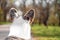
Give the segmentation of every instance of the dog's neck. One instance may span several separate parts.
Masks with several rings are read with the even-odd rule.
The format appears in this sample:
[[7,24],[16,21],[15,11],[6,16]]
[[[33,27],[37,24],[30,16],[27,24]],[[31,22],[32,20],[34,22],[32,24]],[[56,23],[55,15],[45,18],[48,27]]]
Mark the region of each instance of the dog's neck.
[[26,39],[29,39],[30,37],[30,32],[31,28],[30,30],[30,25],[28,21],[23,19],[22,16],[17,19],[15,18],[11,26],[10,27],[10,31],[8,36],[14,36]]
[[23,19],[21,15],[19,18],[14,18],[14,20],[12,24],[13,25],[19,25],[17,24],[21,25],[25,23],[29,24],[29,22],[28,21]]

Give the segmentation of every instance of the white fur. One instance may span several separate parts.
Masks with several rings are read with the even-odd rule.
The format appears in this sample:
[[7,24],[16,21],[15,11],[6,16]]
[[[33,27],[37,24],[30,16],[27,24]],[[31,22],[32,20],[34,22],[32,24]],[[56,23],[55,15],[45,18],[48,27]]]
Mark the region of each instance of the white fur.
[[[10,27],[10,31],[8,36],[14,36],[25,39],[30,39],[31,37],[31,30],[30,26],[29,21],[23,19],[22,16],[20,16],[17,18],[15,17],[13,22],[11,26]],[[17,13],[21,13],[21,11],[18,12],[17,10]]]
[[16,17],[22,16],[22,14],[23,12],[19,10],[18,10],[16,14],[15,12]]

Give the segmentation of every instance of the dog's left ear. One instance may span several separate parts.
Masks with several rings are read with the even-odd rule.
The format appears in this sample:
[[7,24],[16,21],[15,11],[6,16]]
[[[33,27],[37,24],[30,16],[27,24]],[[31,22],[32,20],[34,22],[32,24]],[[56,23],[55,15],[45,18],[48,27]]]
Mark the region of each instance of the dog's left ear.
[[34,14],[34,9],[29,10],[24,16],[24,19],[28,20],[28,22],[29,20],[31,24],[32,23],[34,19],[35,13]]
[[9,11],[10,17],[14,18],[16,15],[15,13],[17,13],[17,10],[15,8],[11,8]]

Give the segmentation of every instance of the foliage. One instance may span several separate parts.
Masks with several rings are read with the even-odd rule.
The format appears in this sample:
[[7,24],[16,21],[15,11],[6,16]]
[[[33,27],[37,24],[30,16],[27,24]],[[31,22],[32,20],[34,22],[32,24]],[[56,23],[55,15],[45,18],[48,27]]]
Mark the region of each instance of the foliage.
[[33,36],[42,36],[55,37],[60,37],[60,27],[56,26],[48,26],[48,29],[47,27],[42,25],[34,24],[32,27],[32,32]]
[[36,40],[60,40],[60,38],[58,37],[36,37]]
[[0,14],[4,13],[3,12],[3,11],[0,6]]
[[[5,21],[6,20],[7,21],[7,19],[6,16],[9,8],[12,7],[13,4],[13,5],[15,0],[8,0],[7,2],[6,0],[2,0],[0,1],[1,2],[1,6],[0,6],[0,21]],[[47,8],[46,9],[49,7],[49,12],[51,12],[49,14],[50,17],[49,17],[48,23],[49,25],[57,25],[59,23],[59,19],[58,18],[56,18],[56,16],[54,15],[56,10],[55,8],[55,5],[52,6],[50,6],[47,4]],[[48,15],[44,13],[43,15],[39,14],[40,13],[42,12],[43,9],[43,7],[41,6],[38,7],[36,6],[36,9],[34,5],[35,10],[37,10],[37,11],[35,11],[36,15],[35,15],[35,20],[34,23],[38,23],[41,22],[41,19],[44,20],[44,19],[47,19],[45,18],[45,15]],[[24,10],[24,7],[23,9],[25,13],[25,10],[27,10],[28,8]],[[56,15],[59,16],[60,14]],[[52,10],[50,11],[50,9]],[[5,3],[7,3],[5,4]],[[7,7],[9,7],[7,8]],[[45,0],[46,1],[46,0]],[[35,5],[35,4],[34,4]],[[52,8],[51,8],[52,7]],[[44,12],[44,11],[43,11]],[[42,18],[43,17],[43,18]],[[40,18],[41,18],[41,19]]]
[[55,16],[57,15],[51,14],[49,18],[48,23],[50,25],[58,25],[59,22],[58,17]]
[[4,14],[3,16],[3,11],[0,6],[0,21],[4,20],[3,19]]
[[6,24],[10,24],[12,22],[0,22],[0,25]]
[[60,40],[60,27],[58,26],[48,26],[48,29],[46,26],[35,24],[33,24],[32,27],[32,35],[38,39],[35,40]]

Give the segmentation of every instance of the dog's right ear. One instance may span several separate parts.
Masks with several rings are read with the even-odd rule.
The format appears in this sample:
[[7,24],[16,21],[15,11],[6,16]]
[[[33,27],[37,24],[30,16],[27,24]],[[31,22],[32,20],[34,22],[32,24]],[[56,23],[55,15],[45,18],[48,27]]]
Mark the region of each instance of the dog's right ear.
[[30,10],[24,15],[24,19],[30,21],[31,24],[35,16],[34,9],[32,9]]

